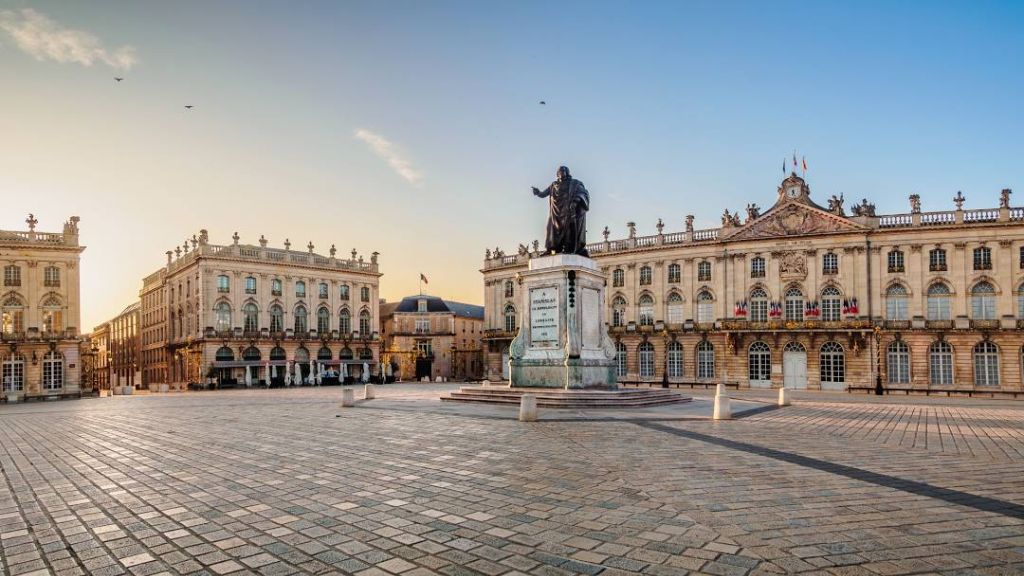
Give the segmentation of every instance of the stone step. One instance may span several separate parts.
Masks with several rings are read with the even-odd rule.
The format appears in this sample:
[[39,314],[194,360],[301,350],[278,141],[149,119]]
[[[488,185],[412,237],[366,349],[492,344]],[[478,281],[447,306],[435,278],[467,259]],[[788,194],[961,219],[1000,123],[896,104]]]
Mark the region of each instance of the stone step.
[[683,396],[676,392],[667,390],[651,389],[620,391],[573,391],[546,389],[523,389],[467,387],[441,397],[441,401],[452,401],[512,405],[519,405],[522,394],[533,394],[537,399],[538,406],[549,408],[610,408],[651,406],[692,401],[690,397]]
[[661,394],[676,394],[678,393],[667,389],[650,388],[646,389],[598,390],[570,390],[547,388],[519,388],[497,387],[490,388],[480,387],[462,387],[457,393],[478,394],[484,394],[496,396],[507,396],[517,398],[524,394],[532,394],[539,397],[560,398],[564,397],[605,399],[610,398],[638,398]]

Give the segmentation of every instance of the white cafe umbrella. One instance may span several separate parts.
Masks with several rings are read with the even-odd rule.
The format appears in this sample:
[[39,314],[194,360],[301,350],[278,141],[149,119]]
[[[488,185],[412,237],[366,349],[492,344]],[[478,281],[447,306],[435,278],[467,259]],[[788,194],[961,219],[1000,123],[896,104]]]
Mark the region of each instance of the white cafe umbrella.
[[265,381],[268,388],[269,388],[271,379],[271,372],[270,368],[269,361],[265,361],[264,365],[265,373]]
[[364,362],[362,366],[362,381],[365,383],[369,381],[369,363]]
[[252,379],[251,366],[247,365],[245,375],[245,384],[247,388],[252,386]]
[[309,360],[309,373],[306,384],[312,384],[315,382],[315,378],[314,365],[312,360]]
[[286,360],[286,364],[284,366],[285,373],[284,376],[284,382],[286,387],[290,386],[292,378],[290,368],[289,370],[289,365]]
[[318,361],[316,364],[316,371],[315,382],[317,386],[321,385],[322,381],[323,369],[321,364]]

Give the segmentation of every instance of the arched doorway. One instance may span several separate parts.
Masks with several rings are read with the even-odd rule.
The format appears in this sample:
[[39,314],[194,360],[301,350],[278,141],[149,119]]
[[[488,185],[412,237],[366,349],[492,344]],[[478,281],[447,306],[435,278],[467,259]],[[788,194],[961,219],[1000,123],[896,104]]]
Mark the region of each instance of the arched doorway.
[[785,388],[802,389],[807,389],[807,355],[804,346],[798,342],[793,341],[786,344],[783,351],[783,384]]

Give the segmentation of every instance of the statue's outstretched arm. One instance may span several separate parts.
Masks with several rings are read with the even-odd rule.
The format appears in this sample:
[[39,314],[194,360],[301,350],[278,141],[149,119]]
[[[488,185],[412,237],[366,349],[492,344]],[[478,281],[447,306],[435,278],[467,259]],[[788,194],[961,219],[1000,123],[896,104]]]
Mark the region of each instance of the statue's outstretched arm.
[[548,197],[551,192],[549,187],[543,190],[533,187],[532,189],[535,196],[542,198]]

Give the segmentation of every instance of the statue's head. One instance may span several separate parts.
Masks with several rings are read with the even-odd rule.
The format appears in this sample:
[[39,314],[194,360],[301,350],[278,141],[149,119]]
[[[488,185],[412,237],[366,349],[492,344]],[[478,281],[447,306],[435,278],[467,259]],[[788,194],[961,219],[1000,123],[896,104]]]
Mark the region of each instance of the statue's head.
[[571,179],[571,175],[569,169],[565,166],[560,166],[557,171],[556,176],[559,181]]

